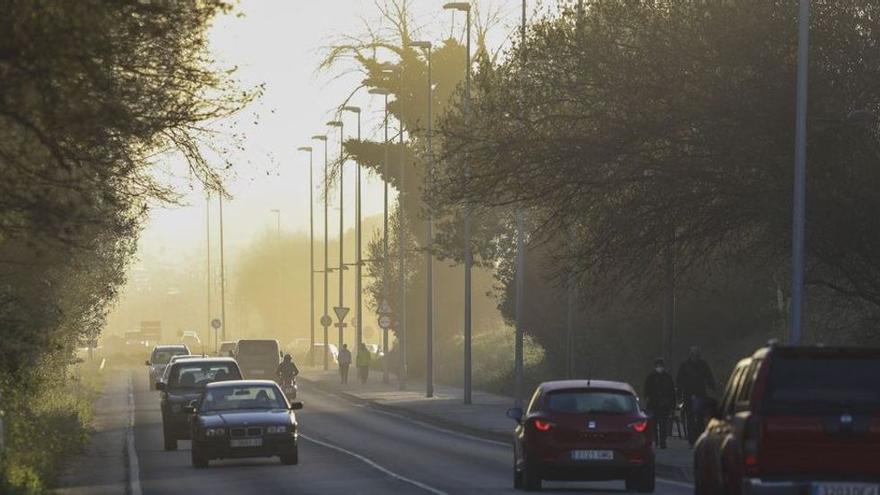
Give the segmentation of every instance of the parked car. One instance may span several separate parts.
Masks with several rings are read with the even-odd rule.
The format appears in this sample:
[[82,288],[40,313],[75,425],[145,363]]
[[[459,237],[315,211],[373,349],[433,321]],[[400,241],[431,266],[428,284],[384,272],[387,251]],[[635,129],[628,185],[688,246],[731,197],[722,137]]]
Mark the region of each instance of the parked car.
[[158,382],[155,387],[162,392],[160,404],[162,415],[164,450],[177,450],[177,440],[188,439],[190,435],[190,426],[187,413],[183,410],[191,401],[199,398],[207,385],[214,382],[230,380],[239,380],[243,377],[235,360],[231,358],[214,357],[178,361],[170,365],[165,382]]
[[237,342],[235,353],[235,358],[238,363],[245,378],[250,379],[256,379],[273,380],[281,358],[280,346],[277,340],[269,339],[242,339]]
[[624,479],[627,490],[650,493],[654,491],[655,481],[654,450],[649,418],[640,410],[638,398],[630,385],[620,382],[593,380],[565,380],[546,382],[538,386],[526,410],[515,408],[508,411],[508,416],[515,420],[513,478],[514,488],[532,491],[541,490],[542,480],[594,481]]
[[880,349],[852,348],[769,346],[740,361],[732,373],[722,398],[695,447],[695,485],[697,495],[723,494],[880,494]]
[[243,380],[212,383],[206,386],[199,399],[192,402],[185,410],[191,414],[191,435],[192,440],[191,459],[192,465],[197,468],[207,467],[211,459],[279,456],[282,463],[288,465],[298,464],[298,425],[294,411],[302,408],[302,402],[289,402],[277,384],[267,380]]
[[150,359],[145,362],[148,367],[149,379],[149,387],[152,391],[155,387],[155,383],[158,382],[164,373],[167,365],[173,356],[178,355],[190,355],[189,349],[186,345],[180,344],[173,344],[171,345],[158,345],[153,348]]
[[[322,343],[315,343],[311,349],[311,352],[314,356],[314,363],[319,366],[323,365],[323,357],[325,345]],[[336,345],[332,344],[327,344],[328,362],[331,365],[336,366],[338,359],[338,349]]]

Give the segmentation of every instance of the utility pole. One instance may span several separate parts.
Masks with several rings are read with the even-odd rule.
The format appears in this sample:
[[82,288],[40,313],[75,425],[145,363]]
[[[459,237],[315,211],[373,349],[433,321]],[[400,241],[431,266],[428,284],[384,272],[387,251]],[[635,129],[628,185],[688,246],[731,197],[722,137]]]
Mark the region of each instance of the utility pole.
[[[525,261],[524,222],[522,207],[518,207],[516,211],[516,279],[515,312],[516,326],[514,366],[515,384],[515,407],[522,408],[524,400],[524,333],[522,308],[524,295]],[[521,73],[525,70],[526,56],[525,52],[526,34],[526,0],[522,0],[521,24],[520,28],[521,34]],[[525,87],[523,74],[521,74],[521,97],[525,97],[523,93]]]
[[803,303],[804,277],[804,247],[806,176],[806,127],[808,84],[808,71],[810,4],[809,0],[799,0],[799,32],[797,78],[796,146],[795,153],[792,235],[792,292],[790,316],[791,323],[789,345],[800,345],[802,341],[804,312]]
[[313,171],[313,148],[309,146],[299,147],[297,151],[304,151],[309,153],[309,184],[310,188],[309,192],[310,232],[310,310],[310,337],[309,366],[314,368],[315,320],[315,296],[314,277],[315,273],[314,258],[314,201],[313,196],[314,192]]
[[403,113],[401,109],[399,141],[400,145],[400,187],[398,197],[399,230],[398,235],[399,259],[400,310],[399,321],[400,367],[399,386],[400,390],[406,390],[408,377],[406,351],[406,280],[405,275],[406,269],[405,246],[405,217],[404,213],[405,183],[405,158]]
[[[363,263],[362,252],[362,224],[361,201],[361,167],[359,163],[356,163],[356,179],[355,202],[356,221],[355,226],[356,247],[355,266],[355,310],[356,318],[355,322],[356,328],[356,353],[360,352],[360,345],[363,341],[362,312],[362,267]],[[360,144],[361,138],[361,108],[356,106],[344,106],[342,110],[357,114],[357,139]]]
[[[339,181],[339,262],[338,266],[339,274],[339,284],[338,291],[339,296],[338,308],[344,308],[344,271],[345,267],[344,260],[344,125],[342,121],[332,121],[327,124],[333,127],[338,127],[340,131]],[[344,343],[344,317],[338,315],[338,349],[341,350]]]
[[328,173],[328,144],[326,135],[314,135],[311,139],[322,141],[324,145],[324,173],[323,177],[324,215],[324,242],[323,288],[323,313],[321,319],[321,324],[323,328],[323,369],[326,371],[329,367],[329,353],[328,328],[332,322],[329,314],[328,279],[329,273],[328,232],[328,192],[329,188]]
[[219,204],[219,214],[220,228],[219,232],[220,236],[220,261],[221,299],[221,304],[222,340],[227,341],[227,323],[225,309],[225,267],[224,244],[224,231],[223,208],[223,192],[222,190],[218,192]]
[[210,338],[213,333],[215,348],[215,355],[218,351],[218,332],[212,328],[210,323],[212,319],[211,310],[211,262],[210,229],[210,191],[206,191],[206,208],[205,212],[206,226],[206,314],[206,321],[208,328],[208,337]]

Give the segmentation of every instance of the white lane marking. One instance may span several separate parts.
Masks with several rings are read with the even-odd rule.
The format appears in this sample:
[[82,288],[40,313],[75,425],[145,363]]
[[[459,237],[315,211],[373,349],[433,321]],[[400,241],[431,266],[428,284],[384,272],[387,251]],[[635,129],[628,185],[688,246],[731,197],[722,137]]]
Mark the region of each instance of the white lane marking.
[[403,415],[356,402],[322,390],[312,387],[312,389],[322,394],[351,403],[358,407],[377,413],[403,420],[421,427],[437,432],[452,436],[458,437],[490,444],[497,446],[508,448],[512,447],[512,443],[503,442],[489,439],[445,428],[428,423]]
[[371,467],[395,479],[415,486],[435,495],[447,495],[447,493],[415,480],[403,476],[393,472],[371,460],[366,457],[338,446],[304,435],[300,432],[299,437],[316,444],[334,450],[338,451],[353,457],[365,463]]
[[684,482],[667,479],[659,477],[655,479],[659,482],[670,485],[690,489],[694,488],[694,485],[691,483]]
[[135,408],[133,379],[130,373],[128,382],[129,388],[129,425],[126,438],[128,461],[129,485],[129,495],[142,495],[142,491],[139,476],[139,465],[135,447],[135,437],[134,433],[135,419]]

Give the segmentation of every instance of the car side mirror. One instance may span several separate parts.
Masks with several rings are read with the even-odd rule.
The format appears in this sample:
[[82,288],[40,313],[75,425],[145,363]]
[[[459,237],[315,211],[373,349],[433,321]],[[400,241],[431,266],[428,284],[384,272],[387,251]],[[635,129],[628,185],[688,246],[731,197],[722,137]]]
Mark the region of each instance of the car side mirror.
[[290,404],[290,410],[301,410],[303,407],[303,403],[300,401],[295,401]]
[[145,360],[145,365],[148,366],[152,365],[151,364],[151,363],[148,359],[146,362]]
[[508,418],[512,419],[518,423],[521,423],[523,414],[523,409],[516,407],[507,410],[506,415]]
[[163,382],[156,382],[155,388],[160,391],[165,391],[166,389],[166,384]]

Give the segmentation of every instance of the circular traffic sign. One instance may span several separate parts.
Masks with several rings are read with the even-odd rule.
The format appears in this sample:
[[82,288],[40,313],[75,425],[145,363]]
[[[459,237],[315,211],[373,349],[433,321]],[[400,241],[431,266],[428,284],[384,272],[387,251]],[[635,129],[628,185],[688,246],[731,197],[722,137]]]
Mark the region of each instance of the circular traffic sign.
[[221,320],[217,318],[214,318],[211,322],[211,324],[212,328],[216,330],[220,328],[222,325]]
[[381,315],[378,321],[380,327],[384,330],[386,330],[390,328],[392,323],[391,317],[387,315]]
[[323,315],[320,320],[320,324],[325,327],[327,327],[331,326],[332,322],[331,316],[327,315]]

